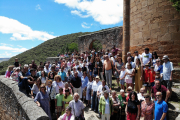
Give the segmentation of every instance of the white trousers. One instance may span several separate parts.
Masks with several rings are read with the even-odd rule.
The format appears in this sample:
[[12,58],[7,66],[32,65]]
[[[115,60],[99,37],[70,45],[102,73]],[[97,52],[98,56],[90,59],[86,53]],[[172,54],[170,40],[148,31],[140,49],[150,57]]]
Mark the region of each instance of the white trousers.
[[110,114],[105,114],[101,116],[102,118],[102,120],[110,120]]
[[78,93],[81,99],[82,97],[81,87],[77,88],[73,88],[74,92],[74,93]]

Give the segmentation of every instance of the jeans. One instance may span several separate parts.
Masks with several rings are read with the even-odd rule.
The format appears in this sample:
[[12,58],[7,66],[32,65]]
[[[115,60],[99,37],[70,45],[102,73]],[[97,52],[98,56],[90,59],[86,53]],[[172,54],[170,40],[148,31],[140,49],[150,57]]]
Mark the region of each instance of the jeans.
[[90,76],[94,75],[93,74],[93,71],[89,71]]
[[[105,72],[106,80],[107,84],[111,89],[112,87],[112,69],[108,70],[105,70]],[[110,86],[109,86],[109,82],[110,82]]]
[[92,110],[97,111],[98,111],[98,105],[97,94],[96,96],[97,92],[98,91],[93,91],[92,102]]
[[18,83],[18,87],[21,89],[25,89],[28,95],[31,91],[31,87],[28,85],[28,81],[27,80],[29,79],[25,78],[21,80],[22,81]]

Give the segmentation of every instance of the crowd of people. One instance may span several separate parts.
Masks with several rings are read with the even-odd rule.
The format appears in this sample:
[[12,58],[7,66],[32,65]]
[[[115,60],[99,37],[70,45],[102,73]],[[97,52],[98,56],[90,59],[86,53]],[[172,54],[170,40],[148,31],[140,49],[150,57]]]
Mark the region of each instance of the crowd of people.
[[[145,48],[143,53],[139,55],[138,51],[134,51],[134,57],[129,51],[127,54],[127,63],[121,59],[121,53],[123,51],[113,46],[111,50],[106,51],[102,50],[98,51],[92,50],[81,53],[75,51],[72,53],[67,53],[53,63],[47,61],[46,63],[40,62],[40,64],[36,65],[33,59],[32,63],[21,66],[16,57],[14,66],[9,66],[4,76],[18,82],[19,90],[25,90],[27,96],[32,97],[37,105],[43,109],[51,119],[52,115],[56,115],[58,120],[84,120],[84,110],[85,106],[90,108],[90,110],[99,114],[97,117],[103,120],[154,120],[167,120],[168,101],[171,97],[171,93],[173,64],[169,60],[168,56],[164,55],[162,59],[159,58],[156,52],[149,53],[149,48]],[[115,84],[120,90],[120,94],[117,94],[117,91],[113,90],[112,82],[112,78],[117,79]]]

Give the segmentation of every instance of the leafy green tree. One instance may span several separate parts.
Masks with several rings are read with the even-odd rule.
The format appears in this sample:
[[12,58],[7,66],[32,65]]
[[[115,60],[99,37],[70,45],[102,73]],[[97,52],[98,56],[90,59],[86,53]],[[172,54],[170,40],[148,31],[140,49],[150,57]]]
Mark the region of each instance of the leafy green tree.
[[70,44],[69,43],[69,47],[67,48],[69,48],[69,52],[73,52],[74,50],[78,50],[78,44],[73,42]]
[[174,4],[171,6],[176,7],[174,8],[178,11],[180,11],[180,0],[169,0]]

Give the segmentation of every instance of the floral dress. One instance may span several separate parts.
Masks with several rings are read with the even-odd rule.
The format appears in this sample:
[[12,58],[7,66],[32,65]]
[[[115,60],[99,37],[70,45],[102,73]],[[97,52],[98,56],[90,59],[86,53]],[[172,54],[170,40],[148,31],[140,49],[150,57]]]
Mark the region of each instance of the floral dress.
[[155,106],[155,105],[152,101],[150,104],[146,104],[146,103],[144,100],[141,104],[141,116],[144,117],[144,120],[153,120],[153,113]]

